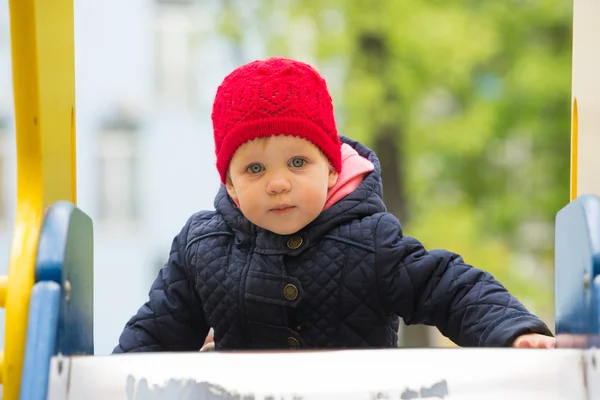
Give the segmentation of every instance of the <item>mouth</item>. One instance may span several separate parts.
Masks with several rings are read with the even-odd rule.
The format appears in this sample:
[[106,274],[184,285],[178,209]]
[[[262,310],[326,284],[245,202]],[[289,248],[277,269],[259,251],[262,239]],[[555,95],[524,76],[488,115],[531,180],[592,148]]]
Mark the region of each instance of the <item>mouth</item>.
[[287,214],[291,212],[296,208],[295,206],[287,205],[279,205],[269,210],[272,212],[277,215],[283,215]]

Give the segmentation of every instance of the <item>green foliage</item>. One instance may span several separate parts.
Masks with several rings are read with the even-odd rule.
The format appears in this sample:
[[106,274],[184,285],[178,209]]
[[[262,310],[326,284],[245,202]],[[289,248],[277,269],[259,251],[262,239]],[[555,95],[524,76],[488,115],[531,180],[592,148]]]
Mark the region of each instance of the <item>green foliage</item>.
[[269,55],[286,55],[316,63],[329,82],[341,82],[331,86],[342,134],[372,144],[379,125],[393,123],[402,137],[402,150],[398,157],[403,160],[410,218],[405,225],[405,233],[417,237],[431,248],[446,248],[462,254],[467,262],[491,272],[532,309],[550,319],[553,308],[553,231],[555,213],[569,201],[571,42],[572,3],[565,0],[480,2],[471,0],[349,0],[261,0],[255,12],[270,47]]

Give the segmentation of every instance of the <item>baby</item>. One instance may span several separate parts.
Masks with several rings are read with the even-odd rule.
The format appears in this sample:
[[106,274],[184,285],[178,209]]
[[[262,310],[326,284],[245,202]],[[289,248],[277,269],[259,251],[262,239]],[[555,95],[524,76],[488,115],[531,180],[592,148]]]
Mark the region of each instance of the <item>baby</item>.
[[215,197],[215,211],[201,211],[191,216],[173,242],[168,261],[152,285],[148,300],[126,325],[114,352],[157,351],[198,351],[203,345],[211,327],[215,329],[213,346],[217,349],[304,349],[387,348],[397,346],[399,317],[409,324],[435,325],[441,333],[460,346],[555,347],[555,340],[547,326],[527,309],[487,272],[470,266],[457,254],[442,250],[428,251],[417,239],[404,235],[399,221],[387,211],[383,202],[380,165],[375,153],[360,143],[338,135],[331,98],[326,83],[316,70],[304,63],[284,58],[272,58],[243,65],[227,76],[217,90],[212,113],[217,168],[223,184]]

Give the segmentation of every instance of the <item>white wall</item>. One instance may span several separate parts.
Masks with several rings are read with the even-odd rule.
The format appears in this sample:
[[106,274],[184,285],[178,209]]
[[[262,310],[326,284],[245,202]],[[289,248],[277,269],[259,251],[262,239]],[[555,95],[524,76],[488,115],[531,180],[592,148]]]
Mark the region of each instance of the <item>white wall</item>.
[[600,179],[597,174],[600,169],[600,158],[597,154],[600,150],[600,91],[600,25],[597,20],[600,15],[600,2],[593,0],[574,0],[574,9],[572,91],[573,100],[577,99],[578,109],[578,165],[577,194],[593,194],[600,195]]

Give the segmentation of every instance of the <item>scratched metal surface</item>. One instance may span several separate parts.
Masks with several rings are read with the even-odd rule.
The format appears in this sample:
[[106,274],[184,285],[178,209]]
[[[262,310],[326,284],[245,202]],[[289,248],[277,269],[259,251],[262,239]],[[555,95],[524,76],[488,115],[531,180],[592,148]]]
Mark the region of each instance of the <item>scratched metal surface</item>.
[[254,400],[310,400],[333,399],[356,400],[389,399],[407,400],[428,399],[461,400],[502,399],[585,400],[586,396],[584,351],[573,349],[542,350],[506,349],[402,349],[325,352],[265,353],[236,354],[232,353],[141,354],[97,357],[73,357],[62,361],[58,374],[58,358],[53,358],[49,400],[80,399],[147,400],[170,399],[221,400],[225,399]]
[[588,399],[593,400],[600,399],[600,350],[596,349],[592,349],[585,352],[585,367],[586,365],[585,385],[588,389]]

